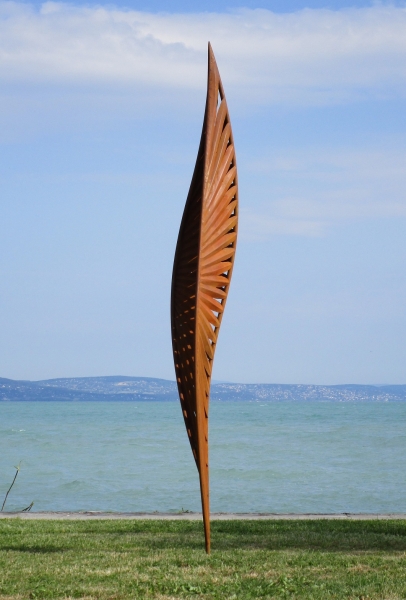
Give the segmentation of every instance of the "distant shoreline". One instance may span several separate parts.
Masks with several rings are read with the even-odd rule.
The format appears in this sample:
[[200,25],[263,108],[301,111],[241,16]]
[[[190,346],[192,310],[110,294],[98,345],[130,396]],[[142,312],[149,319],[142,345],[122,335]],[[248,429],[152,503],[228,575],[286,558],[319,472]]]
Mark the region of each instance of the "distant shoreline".
[[[101,377],[63,378],[38,381],[23,381],[0,378],[0,402],[43,401],[78,402],[163,402],[178,401],[178,393],[175,381],[153,378],[118,376]],[[375,385],[353,384],[327,385],[295,384],[248,384],[225,382],[213,382],[211,388],[211,400],[226,402],[239,401],[250,402],[306,402],[311,401],[332,402],[406,402],[406,385]]]

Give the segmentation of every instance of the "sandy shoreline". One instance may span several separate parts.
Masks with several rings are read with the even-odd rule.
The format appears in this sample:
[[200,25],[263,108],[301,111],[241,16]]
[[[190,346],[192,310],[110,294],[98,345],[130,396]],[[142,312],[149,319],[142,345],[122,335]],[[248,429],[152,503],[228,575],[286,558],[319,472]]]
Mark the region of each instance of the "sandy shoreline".
[[[29,512],[25,513],[5,512],[0,512],[0,518],[7,519],[17,518],[27,520],[93,520],[97,519],[112,520],[202,520],[202,514],[198,512],[170,513],[161,513],[157,512],[151,513],[123,513],[89,511],[79,512]],[[321,519],[325,520],[329,519],[344,520],[397,520],[406,519],[406,513],[390,513],[386,514],[378,513],[353,513],[319,514],[299,514],[289,513],[285,514],[265,513],[211,513],[211,521],[220,520],[316,520]]]

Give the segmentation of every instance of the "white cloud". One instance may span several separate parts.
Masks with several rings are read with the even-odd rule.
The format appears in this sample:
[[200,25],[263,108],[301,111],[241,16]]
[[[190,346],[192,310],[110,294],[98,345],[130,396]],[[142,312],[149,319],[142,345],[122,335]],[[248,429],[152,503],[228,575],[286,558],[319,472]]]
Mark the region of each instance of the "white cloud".
[[247,209],[242,220],[242,235],[249,240],[266,239],[273,235],[322,236],[334,225],[367,220],[406,219],[406,155],[404,150],[382,152],[367,150],[347,150],[340,151],[330,148],[307,148],[305,152],[292,149],[288,155],[262,159],[250,164],[250,174],[261,174],[266,177],[262,182],[262,189],[255,190],[253,196],[263,198],[262,205]]
[[115,9],[81,7],[48,1],[38,10],[26,4],[0,2],[0,76],[7,81],[137,85],[141,84],[185,89],[205,88],[206,46],[210,38],[215,50],[227,88],[238,87],[239,95],[249,102],[331,103],[352,100],[370,93],[384,95],[404,93],[406,80],[406,9],[390,6],[335,11],[310,9],[288,14],[275,14],[266,10],[243,10],[228,14],[153,14]]
[[247,210],[243,210],[240,227],[242,238],[248,241],[260,241],[276,235],[289,235],[311,237],[318,237],[324,235],[325,225],[321,220],[310,220],[288,217],[283,217],[273,214],[273,210],[264,211],[260,214]]

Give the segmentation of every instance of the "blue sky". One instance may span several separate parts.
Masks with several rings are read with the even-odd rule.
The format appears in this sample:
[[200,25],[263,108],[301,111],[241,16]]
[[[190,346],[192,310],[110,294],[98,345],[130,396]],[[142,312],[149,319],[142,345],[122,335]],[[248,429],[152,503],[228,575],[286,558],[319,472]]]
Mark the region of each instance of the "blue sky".
[[[77,6],[94,6],[117,7],[145,12],[186,13],[212,12],[221,13],[241,8],[258,9],[265,9],[277,13],[286,13],[298,11],[308,8],[313,9],[321,9],[340,10],[346,8],[357,8],[370,7],[379,4],[404,7],[404,2],[400,1],[382,3],[365,0],[311,0],[307,1],[301,0],[206,0],[177,0],[173,1],[163,0],[130,0],[123,2],[82,2],[68,3]],[[43,2],[32,2],[31,5],[42,6]]]
[[169,320],[170,277],[178,229],[198,146],[205,100],[207,40],[212,42],[225,87],[234,130],[240,181],[240,231],[234,276],[216,354],[214,378],[226,381],[300,383],[405,383],[406,327],[406,135],[406,3],[330,2],[133,2],[119,3],[0,3],[0,205],[1,213],[0,376],[25,379],[119,374],[173,378]]

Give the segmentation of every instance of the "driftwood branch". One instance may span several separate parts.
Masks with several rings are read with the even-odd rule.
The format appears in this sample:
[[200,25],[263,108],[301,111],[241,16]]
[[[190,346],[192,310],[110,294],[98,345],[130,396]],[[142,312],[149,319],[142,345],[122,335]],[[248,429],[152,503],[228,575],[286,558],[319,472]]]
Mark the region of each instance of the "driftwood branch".
[[31,504],[25,508],[20,511],[17,512],[29,512],[33,506],[34,504],[34,502],[31,502]]
[[7,498],[15,482],[17,477],[20,470],[20,464],[22,463],[19,463],[18,466],[15,466],[16,472],[13,480],[5,496],[1,510],[2,513],[7,500]]
[[[17,477],[20,470],[21,462],[16,467],[15,465],[16,472],[12,482],[6,494],[3,502],[2,507],[0,512],[3,512],[8,496],[15,482]],[[31,504],[25,508],[20,511],[12,511],[15,512],[29,512],[33,506],[34,502],[31,502]]]

